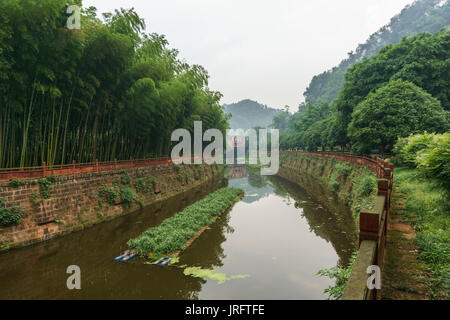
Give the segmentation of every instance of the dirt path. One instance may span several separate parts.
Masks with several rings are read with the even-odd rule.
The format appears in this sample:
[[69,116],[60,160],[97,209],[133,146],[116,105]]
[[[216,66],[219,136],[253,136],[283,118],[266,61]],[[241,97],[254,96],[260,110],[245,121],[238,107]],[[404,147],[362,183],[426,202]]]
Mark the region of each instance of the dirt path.
[[406,204],[406,195],[399,193],[397,187],[393,193],[392,202],[391,215],[385,255],[385,263],[383,275],[382,299],[393,300],[422,300],[427,299],[428,288],[424,283],[425,273],[417,258],[418,250],[413,241],[416,235],[412,226],[406,222],[404,215]]

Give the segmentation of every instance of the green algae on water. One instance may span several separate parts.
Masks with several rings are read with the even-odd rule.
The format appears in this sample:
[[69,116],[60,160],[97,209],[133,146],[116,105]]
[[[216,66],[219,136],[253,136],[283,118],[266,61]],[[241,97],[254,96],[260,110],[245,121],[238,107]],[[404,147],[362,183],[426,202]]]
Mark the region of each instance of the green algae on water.
[[250,275],[236,275],[228,277],[225,273],[221,273],[216,270],[208,269],[202,269],[199,267],[189,267],[184,270],[184,274],[186,275],[195,277],[200,278],[206,280],[213,280],[218,281],[218,284],[222,284],[226,282],[227,281],[235,279],[242,279],[250,277]]

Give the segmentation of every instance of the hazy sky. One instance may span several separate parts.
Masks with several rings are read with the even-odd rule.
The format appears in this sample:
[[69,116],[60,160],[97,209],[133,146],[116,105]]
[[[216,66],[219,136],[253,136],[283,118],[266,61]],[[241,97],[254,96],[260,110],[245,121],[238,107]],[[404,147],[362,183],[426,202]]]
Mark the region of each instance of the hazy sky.
[[374,32],[384,25],[405,6],[414,0],[202,0],[83,0],[85,8],[92,5],[98,8],[99,13],[110,11],[122,7],[127,8],[134,7],[140,16],[146,20],[147,32],[154,32],[166,35],[171,47],[176,48],[181,52],[179,57],[191,64],[201,64],[210,72],[210,88],[224,93],[223,103],[230,103],[249,98],[272,107],[280,108],[287,104],[295,111],[300,102],[304,101],[303,94],[313,76],[335,66]]

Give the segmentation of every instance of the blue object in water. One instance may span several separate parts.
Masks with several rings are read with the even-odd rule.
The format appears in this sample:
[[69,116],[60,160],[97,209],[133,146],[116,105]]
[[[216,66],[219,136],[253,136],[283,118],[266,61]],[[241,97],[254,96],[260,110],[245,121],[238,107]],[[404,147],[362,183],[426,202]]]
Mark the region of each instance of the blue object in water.
[[162,262],[165,258],[161,258],[155,262],[154,263],[154,264],[158,264]]
[[115,258],[115,259],[113,260],[118,261],[122,259],[127,256],[126,252],[125,254],[122,254],[122,255]]
[[122,259],[122,261],[127,261],[133,258],[134,256],[135,258],[135,254],[132,254]]
[[173,260],[173,258],[170,258],[165,261],[161,263],[161,266],[165,266]]

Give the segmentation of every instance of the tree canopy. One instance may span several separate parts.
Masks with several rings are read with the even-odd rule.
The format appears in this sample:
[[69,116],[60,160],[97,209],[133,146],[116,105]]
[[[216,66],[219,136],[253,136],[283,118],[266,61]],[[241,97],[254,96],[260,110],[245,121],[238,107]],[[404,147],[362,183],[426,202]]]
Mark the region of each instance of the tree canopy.
[[353,150],[359,153],[369,153],[372,149],[377,148],[383,153],[392,149],[398,138],[406,137],[411,134],[422,133],[426,130],[436,132],[444,132],[449,129],[448,124],[447,116],[438,100],[422,89],[408,81],[398,80],[392,80],[388,84],[367,96],[365,100],[356,107],[352,115],[352,120],[349,126],[349,135],[353,144]]
[[449,122],[448,113],[450,109],[449,77],[450,71],[450,31],[441,30],[433,35],[428,33],[419,34],[410,38],[404,38],[398,45],[387,45],[375,56],[356,64],[347,70],[344,87],[336,101],[331,104],[322,103],[317,105],[306,103],[293,116],[281,115],[274,119],[273,126],[282,128],[280,146],[286,149],[302,149],[313,150],[339,147],[342,149],[351,147],[359,153],[370,153],[376,149],[382,152],[391,150],[396,138],[413,133],[428,131],[442,132],[448,129]]
[[203,67],[196,65],[191,66],[177,58],[178,51],[169,48],[165,36],[153,33],[145,33],[145,23],[132,8],[103,14],[102,20],[97,17],[96,8],[92,7],[83,9],[81,15],[81,30],[65,28],[69,16],[66,12],[68,5],[75,4],[81,6],[81,1],[69,0],[1,0],[0,5],[0,167],[20,167],[38,165],[45,161],[48,165],[101,160],[140,158],[155,155],[167,155],[171,145],[170,134],[175,128],[186,128],[192,131],[194,120],[203,120],[203,129],[216,128],[223,131],[228,127],[227,120],[219,103],[222,94],[208,90],[208,73]]
[[393,17],[389,23],[370,36],[368,40],[364,43],[359,45],[354,51],[348,53],[348,57],[342,61],[339,65],[314,77],[304,94],[306,103],[311,104],[332,103],[338,96],[344,85],[346,71],[354,64],[377,54],[379,50],[389,44],[397,44],[405,37],[410,37],[423,32],[435,33],[444,27],[448,27],[448,23],[450,20],[450,3],[439,0],[420,0],[408,5],[397,15]]

